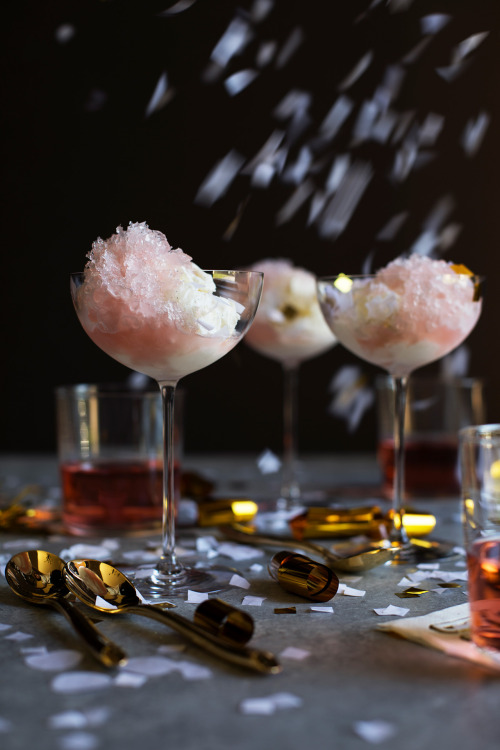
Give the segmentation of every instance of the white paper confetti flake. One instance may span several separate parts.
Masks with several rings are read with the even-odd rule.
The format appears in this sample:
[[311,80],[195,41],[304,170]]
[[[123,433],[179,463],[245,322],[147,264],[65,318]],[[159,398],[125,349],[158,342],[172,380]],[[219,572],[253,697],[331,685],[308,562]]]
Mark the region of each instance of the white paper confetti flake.
[[0,716],[0,733],[6,733],[12,731],[13,727],[12,722],[9,720],[5,718]]
[[281,461],[273,452],[269,450],[265,450],[257,459],[257,465],[261,473],[265,475],[278,472],[281,467]]
[[41,654],[31,654],[25,658],[26,665],[32,668],[44,671],[61,671],[67,669],[71,669],[78,665],[82,659],[82,654],[74,650],[58,650]]
[[399,616],[403,617],[409,612],[409,608],[398,607],[394,605],[390,605],[385,608],[378,608],[373,611],[378,615],[382,616],[391,615]]
[[372,720],[368,721],[359,721],[355,722],[353,728],[355,733],[364,740],[373,744],[378,744],[387,740],[394,736],[397,731],[395,726],[391,723],[384,720]]
[[129,672],[142,675],[148,677],[155,677],[164,675],[170,673],[176,669],[176,661],[163,656],[148,656],[146,657],[137,657],[129,659],[127,663],[120,670],[125,673]]
[[239,574],[234,574],[229,582],[230,585],[233,586],[241,588],[248,589],[250,588],[250,582],[241,576],[237,575]]
[[334,610],[332,606],[314,606],[310,607],[310,612],[316,612],[326,614],[330,614],[334,612]]
[[225,542],[220,544],[218,549],[219,555],[227,557],[235,561],[240,561],[249,560],[263,556],[264,554],[263,550],[255,548],[250,545],[246,545],[229,542]]
[[366,595],[366,591],[350,587],[344,584],[340,584],[338,589],[338,593],[340,593],[345,596],[356,597],[362,597]]
[[270,715],[274,714],[276,710],[282,709],[297,708],[302,706],[303,702],[301,698],[290,693],[277,693],[271,696],[246,699],[240,703],[240,711],[245,714],[266,715]]
[[213,673],[209,668],[202,665],[186,661],[181,661],[176,663],[176,670],[180,672],[185,680],[193,680],[208,679],[212,677]]
[[58,675],[52,680],[51,685],[52,690],[57,693],[61,693],[74,694],[106,689],[113,684],[113,678],[109,674],[81,671],[75,672],[65,673]]
[[187,602],[192,603],[200,603],[205,601],[209,599],[209,594],[207,593],[199,592],[188,590],[187,595]]
[[5,640],[10,640],[20,642],[27,640],[33,637],[31,634],[29,634],[19,631],[17,631],[4,637]]
[[300,648],[289,646],[283,650],[280,654],[281,658],[294,660],[298,661],[302,661],[310,655],[309,651]]
[[266,597],[249,596],[245,596],[242,602],[242,605],[251,606],[261,606],[264,601],[265,601]]
[[100,742],[97,736],[87,732],[73,732],[58,739],[58,747],[62,750],[93,750],[99,747]]
[[124,688],[140,688],[147,682],[148,678],[144,675],[123,672],[117,675],[114,680],[113,684],[117,687]]

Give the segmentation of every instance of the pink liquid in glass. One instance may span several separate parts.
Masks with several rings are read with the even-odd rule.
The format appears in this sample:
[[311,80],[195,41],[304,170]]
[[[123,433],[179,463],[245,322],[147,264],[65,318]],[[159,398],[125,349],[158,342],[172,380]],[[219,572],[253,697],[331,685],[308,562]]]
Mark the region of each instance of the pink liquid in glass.
[[[409,496],[428,495],[432,496],[457,495],[460,489],[457,473],[457,441],[452,439],[422,439],[414,440],[407,438],[405,442],[405,493]],[[387,438],[379,443],[377,450],[377,459],[382,472],[384,493],[392,497],[394,477],[394,442],[392,438]]]
[[500,537],[486,539],[480,539],[474,543],[468,554],[469,588],[469,597],[471,616],[471,631],[472,639],[476,645],[500,651]]
[[[130,532],[144,530],[160,529],[162,518],[162,463],[155,461],[135,461],[126,462],[103,461],[99,462],[78,462],[61,465],[63,500],[63,521],[68,530],[77,535],[93,534],[98,535],[114,532]],[[175,472],[177,493],[179,481],[179,470]]]

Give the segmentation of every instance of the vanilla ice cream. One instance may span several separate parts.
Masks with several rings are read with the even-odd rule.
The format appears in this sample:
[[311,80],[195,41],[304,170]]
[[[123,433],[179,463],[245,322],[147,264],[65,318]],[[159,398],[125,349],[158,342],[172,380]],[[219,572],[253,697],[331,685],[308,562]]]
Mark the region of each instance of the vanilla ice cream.
[[250,269],[264,272],[264,288],[260,304],[251,329],[244,340],[259,353],[283,363],[297,363],[315,356],[325,351],[336,343],[335,337],[326,323],[320,309],[316,292],[316,277],[305,269],[294,266],[288,259],[266,259],[252,265]]
[[396,259],[373,276],[357,277],[343,277],[320,283],[320,295],[323,312],[327,321],[341,343],[360,357],[382,367],[395,377],[405,376],[417,368],[443,357],[458,346],[469,334],[477,322],[481,311],[481,302],[477,297],[477,279],[461,267],[423,256],[413,255],[406,259]]

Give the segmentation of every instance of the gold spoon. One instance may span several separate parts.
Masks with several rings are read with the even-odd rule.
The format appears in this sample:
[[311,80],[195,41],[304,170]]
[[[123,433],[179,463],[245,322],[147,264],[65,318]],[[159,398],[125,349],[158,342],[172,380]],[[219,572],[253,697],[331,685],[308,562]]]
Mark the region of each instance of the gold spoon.
[[[396,550],[390,546],[386,547],[373,544],[366,547],[349,556],[342,556],[334,553],[325,546],[310,541],[291,539],[285,543],[291,548],[305,551],[323,558],[329,567],[335,570],[352,573],[361,573],[388,562],[393,558]],[[284,548],[285,540],[281,537],[266,536],[255,533],[251,528],[238,523],[233,525],[220,527],[221,533],[229,539],[242,543]]]
[[[67,586],[82,602],[95,609],[108,614],[127,612],[147,616],[169,626],[195,644],[216,656],[239,666],[265,673],[277,674],[282,669],[273,654],[246,647],[227,637],[215,635],[180,615],[141,601],[134,586],[123,573],[109,564],[94,560],[74,560],[66,564],[64,573]],[[175,606],[166,604],[161,606]]]
[[84,613],[77,608],[66,598],[70,593],[63,578],[64,561],[56,555],[40,550],[32,550],[18,553],[12,557],[6,565],[5,576],[8,583],[14,593],[29,602],[40,605],[50,605],[64,615],[82,638],[94,656],[107,667],[112,667],[126,663],[127,656],[124,651],[98,631]]

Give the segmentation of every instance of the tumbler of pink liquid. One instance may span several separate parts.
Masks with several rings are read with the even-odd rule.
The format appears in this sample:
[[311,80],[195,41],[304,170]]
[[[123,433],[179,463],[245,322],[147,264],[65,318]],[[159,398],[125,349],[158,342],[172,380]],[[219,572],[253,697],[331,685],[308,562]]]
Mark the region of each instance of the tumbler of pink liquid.
[[[409,380],[404,429],[405,465],[405,497],[459,496],[460,491],[458,460],[458,431],[467,426],[481,424],[485,421],[484,381],[476,378],[443,378],[435,376],[412,375]],[[394,442],[393,405],[394,395],[392,383],[388,377],[379,377],[377,381],[377,415],[378,433],[377,458],[381,470],[384,495],[392,498],[394,470]]]
[[[161,396],[157,386],[149,390],[132,389],[123,384],[80,384],[57,387],[56,392],[56,407],[58,454],[62,491],[62,512],[64,525],[68,532],[81,536],[100,536],[110,534],[160,530],[162,521],[162,411]],[[178,495],[180,461],[182,454],[182,398],[176,401],[175,429],[177,458],[176,491]]]
[[460,431],[460,456],[464,535],[468,569],[468,592],[470,611],[470,627],[472,640],[478,646],[500,654],[500,424],[485,424],[466,428]]

